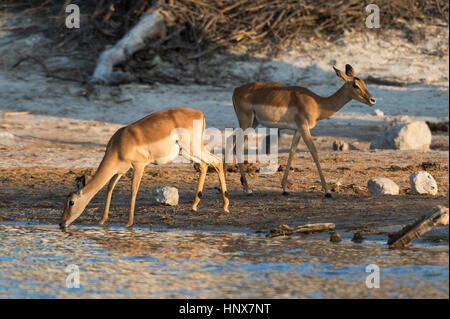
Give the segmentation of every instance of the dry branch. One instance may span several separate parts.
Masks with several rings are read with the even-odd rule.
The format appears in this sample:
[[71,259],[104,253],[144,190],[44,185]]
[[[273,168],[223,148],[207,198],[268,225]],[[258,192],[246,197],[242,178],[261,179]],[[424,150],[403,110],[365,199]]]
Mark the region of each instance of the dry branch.
[[50,71],[43,61],[38,57],[32,56],[27,56],[20,58],[17,62],[13,64],[11,68],[14,68],[18,66],[23,62],[29,60],[31,60],[35,62],[40,65],[43,69],[45,74],[45,76],[56,79],[66,81],[68,81],[80,83],[85,83],[84,79],[79,79],[62,76],[61,76]]
[[297,226],[296,228],[292,228],[287,225],[281,225],[274,229],[271,229],[266,237],[271,238],[281,236],[291,235],[295,233],[304,233],[309,234],[319,232],[324,232],[329,231],[335,229],[335,224],[331,223],[319,223],[315,224],[308,224]]
[[90,81],[92,83],[99,83],[116,84],[125,81],[130,76],[122,71],[113,71],[113,66],[128,59],[137,51],[146,46],[145,40],[158,35],[164,35],[165,31],[164,17],[156,10],[145,14],[137,24],[116,44],[113,47],[106,50],[100,55],[96,68]]
[[437,226],[445,226],[449,224],[449,208],[441,206],[436,206],[429,211],[423,216],[413,223],[404,227],[402,230],[389,236],[388,242],[389,248],[404,248],[411,242]]

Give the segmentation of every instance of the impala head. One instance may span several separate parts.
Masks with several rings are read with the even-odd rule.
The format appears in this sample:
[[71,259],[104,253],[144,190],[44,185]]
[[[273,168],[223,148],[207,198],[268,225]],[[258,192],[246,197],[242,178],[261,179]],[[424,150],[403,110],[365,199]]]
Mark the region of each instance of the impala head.
[[370,106],[375,106],[376,102],[375,98],[369,93],[363,80],[358,78],[353,68],[347,63],[345,73],[339,70],[333,66],[333,70],[334,69],[338,77],[340,77],[345,81],[347,86],[350,93],[350,97],[362,103],[367,104]]
[[67,227],[69,225],[82,214],[86,205],[82,198],[83,194],[82,193],[82,188],[86,185],[86,176],[76,177],[75,183],[77,190],[76,192],[73,192],[68,195],[64,204],[64,208],[63,213],[61,217],[60,223],[60,227],[63,228]]

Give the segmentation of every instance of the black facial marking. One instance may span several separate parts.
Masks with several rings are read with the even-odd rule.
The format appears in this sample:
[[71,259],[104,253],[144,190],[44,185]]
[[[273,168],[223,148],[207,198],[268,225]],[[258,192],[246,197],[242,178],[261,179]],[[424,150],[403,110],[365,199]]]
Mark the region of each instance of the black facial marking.
[[202,192],[201,191],[197,193],[197,197],[200,198],[202,198]]

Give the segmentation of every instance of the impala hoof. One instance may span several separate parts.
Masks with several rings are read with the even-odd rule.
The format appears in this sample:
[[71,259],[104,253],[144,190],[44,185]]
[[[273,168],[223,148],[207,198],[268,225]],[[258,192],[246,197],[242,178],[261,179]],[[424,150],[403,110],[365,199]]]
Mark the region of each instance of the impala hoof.
[[289,192],[285,191],[283,191],[282,195],[284,196],[288,196],[291,194]]
[[327,198],[332,198],[332,194],[330,193],[326,193],[325,196]]

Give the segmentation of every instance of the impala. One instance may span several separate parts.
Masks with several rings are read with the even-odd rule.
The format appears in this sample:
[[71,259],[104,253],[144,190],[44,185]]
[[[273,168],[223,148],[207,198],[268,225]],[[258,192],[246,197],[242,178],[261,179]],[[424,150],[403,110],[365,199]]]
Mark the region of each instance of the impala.
[[[235,111],[241,129],[255,128],[260,124],[267,127],[274,128],[295,130],[291,145],[289,157],[281,183],[283,190],[283,195],[288,195],[287,180],[290,166],[301,136],[308,148],[317,167],[326,198],[332,196],[328,188],[320,166],[318,154],[310,133],[318,121],[329,118],[342,108],[346,103],[353,99],[365,104],[372,106],[376,103],[375,98],[369,93],[363,80],[359,79],[351,66],[347,63],[345,73],[332,66],[338,77],[342,78],[346,82],[339,90],[329,97],[320,97],[305,87],[291,86],[275,83],[249,83],[235,89],[232,98]],[[241,183],[245,191],[251,195],[252,191],[248,185],[242,163],[238,163],[241,175]]]
[[[112,193],[119,180],[130,168],[134,169],[131,186],[131,201],[128,222],[125,227],[130,227],[133,223],[136,197],[145,166],[150,163],[159,165],[171,162],[179,155],[193,161],[200,162],[200,175],[196,194],[192,209],[196,211],[201,198],[208,165],[212,165],[218,173],[224,204],[224,209],[227,213],[229,203],[222,162],[212,154],[203,148],[203,134],[206,126],[204,115],[200,111],[181,107],[164,110],[151,114],[136,122],[120,129],[112,136],[107,145],[105,154],[95,174],[90,180],[80,179],[76,181],[77,191],[69,194],[66,199],[63,213],[60,222],[60,227],[66,227],[79,217],[90,201],[107,182],[109,182],[103,216],[100,222],[101,226],[107,220]],[[200,124],[200,128],[195,129],[195,122]],[[183,129],[186,134],[179,134]],[[196,142],[199,147],[193,147]]]

